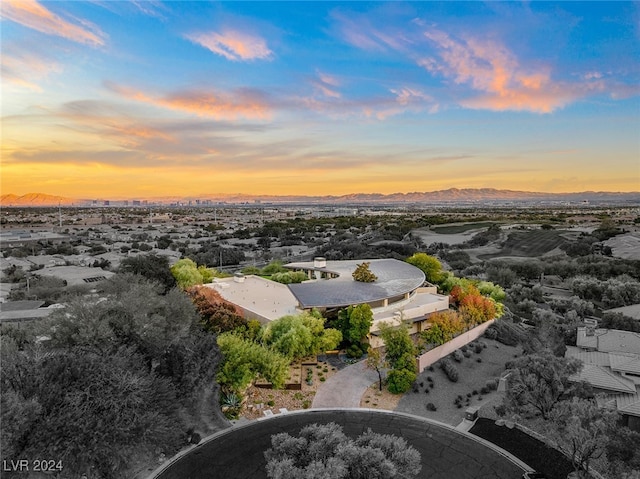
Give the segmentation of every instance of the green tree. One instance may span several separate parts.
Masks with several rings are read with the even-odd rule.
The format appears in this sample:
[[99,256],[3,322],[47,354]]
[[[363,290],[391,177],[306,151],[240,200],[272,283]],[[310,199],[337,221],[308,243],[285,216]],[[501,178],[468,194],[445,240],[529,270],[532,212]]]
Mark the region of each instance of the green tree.
[[288,358],[295,359],[317,354],[323,350],[335,349],[342,339],[342,334],[338,330],[324,328],[324,319],[318,312],[310,313],[306,312],[298,315],[285,316],[269,323],[265,328],[262,337],[265,343]]
[[232,332],[228,332],[218,335],[217,342],[224,357],[224,361],[218,373],[218,381],[222,387],[235,392],[240,392],[259,376],[272,383],[275,388],[281,388],[284,384],[288,372],[289,360],[278,352],[254,342]]
[[416,350],[409,334],[407,325],[404,323],[397,327],[393,327],[387,324],[383,323],[380,329],[380,333],[385,345],[386,356],[391,367],[394,368],[398,365],[403,365],[407,354],[415,357]]
[[342,427],[334,423],[324,425],[312,424],[301,429],[298,438],[285,433],[274,434],[271,439],[272,447],[264,453],[267,463],[267,476],[271,479],[317,479],[329,477],[337,479],[387,479],[416,477],[421,469],[419,452],[407,444],[403,438],[375,433],[369,429],[354,440],[349,438],[342,432]]
[[440,284],[443,278],[442,265],[438,259],[425,253],[419,252],[406,259],[406,261],[424,272],[428,282],[434,284]]
[[203,278],[202,274],[198,269],[197,264],[192,260],[188,258],[183,258],[175,263],[170,269],[178,285],[181,289],[185,289],[197,285],[203,284]]
[[380,330],[382,338],[385,344],[385,351],[387,360],[392,369],[388,374],[387,379],[389,391],[395,394],[404,393],[409,389],[416,378],[417,368],[415,359],[416,349],[409,334],[407,325],[403,323],[398,327],[392,327],[383,323]]
[[369,304],[359,304],[361,305],[350,306],[340,311],[339,315],[341,330],[345,339],[352,344],[360,345],[368,335],[373,322],[373,313]]
[[369,347],[366,363],[367,368],[374,370],[378,374],[379,384],[379,390],[382,391],[383,385],[383,378],[382,373],[388,366],[385,353],[383,348],[373,348]]
[[352,274],[352,276],[355,281],[369,283],[375,282],[378,278],[370,269],[370,262],[363,262],[365,263],[358,264],[356,268]]

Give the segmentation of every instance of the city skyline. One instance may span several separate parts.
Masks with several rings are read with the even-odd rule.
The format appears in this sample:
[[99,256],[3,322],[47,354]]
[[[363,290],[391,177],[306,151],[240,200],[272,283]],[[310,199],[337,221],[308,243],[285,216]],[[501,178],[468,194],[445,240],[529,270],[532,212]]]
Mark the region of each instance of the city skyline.
[[634,2],[418,2],[414,3],[338,2],[99,2],[2,1],[2,194],[42,193],[72,197],[143,197],[197,194],[330,195],[432,191],[454,188],[491,188],[541,192],[640,191],[640,7]]

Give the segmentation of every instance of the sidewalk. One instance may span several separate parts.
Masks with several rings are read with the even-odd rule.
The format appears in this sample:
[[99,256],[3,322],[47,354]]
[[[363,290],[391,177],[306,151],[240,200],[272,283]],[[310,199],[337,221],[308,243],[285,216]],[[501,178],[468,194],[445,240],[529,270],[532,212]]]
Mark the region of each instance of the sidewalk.
[[359,408],[361,399],[368,387],[378,379],[377,373],[366,368],[366,363],[364,360],[348,366],[338,372],[332,376],[324,383],[319,386],[312,404],[312,409],[325,408]]

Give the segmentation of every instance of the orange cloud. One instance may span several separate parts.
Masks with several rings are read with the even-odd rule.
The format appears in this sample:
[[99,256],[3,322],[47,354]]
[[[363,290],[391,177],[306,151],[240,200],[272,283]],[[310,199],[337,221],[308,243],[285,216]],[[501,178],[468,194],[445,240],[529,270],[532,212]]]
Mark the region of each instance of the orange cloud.
[[99,28],[84,20],[81,21],[82,25],[88,29],[74,24],[53,13],[35,0],[3,0],[1,12],[2,17],[30,28],[49,35],[53,35],[65,38],[80,43],[98,46],[104,45],[106,36]]
[[224,92],[220,93],[211,91],[193,90],[183,91],[170,94],[163,97],[156,97],[150,96],[143,92],[107,82],[106,86],[117,93],[128,98],[138,101],[169,109],[183,111],[220,120],[235,120],[240,118],[253,119],[268,119],[271,115],[271,107],[263,96],[258,92],[246,89],[239,89],[232,93]]
[[549,113],[593,91],[603,90],[603,83],[597,82],[570,85],[553,81],[548,68],[527,69],[521,66],[515,56],[504,46],[494,41],[471,38],[459,41],[440,31],[430,30],[423,34],[440,48],[441,63],[433,58],[421,58],[417,63],[432,73],[437,73],[452,78],[458,84],[470,84],[473,89],[486,94],[476,97],[460,101],[463,106],[495,110],[525,110],[540,113]]
[[187,39],[206,48],[214,53],[221,55],[230,60],[235,61],[243,61],[259,59],[267,60],[273,56],[273,52],[268,48],[265,40],[259,37],[245,33],[233,30],[228,30],[222,33],[211,32],[187,35]]

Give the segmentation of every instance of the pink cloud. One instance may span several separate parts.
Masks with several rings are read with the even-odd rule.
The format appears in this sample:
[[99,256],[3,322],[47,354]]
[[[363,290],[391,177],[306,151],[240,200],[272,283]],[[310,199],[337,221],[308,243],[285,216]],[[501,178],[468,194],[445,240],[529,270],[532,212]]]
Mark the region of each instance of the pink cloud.
[[273,53],[268,47],[265,40],[257,36],[234,30],[228,30],[221,33],[213,32],[188,35],[189,40],[206,48],[213,52],[233,61],[243,61],[259,59],[267,60],[273,57]]
[[2,77],[3,81],[8,82],[20,87],[30,89],[34,91],[41,92],[42,88],[36,83],[32,81],[33,78],[44,79],[52,72],[59,72],[61,69],[59,65],[53,61],[49,61],[25,50],[14,52],[8,52],[6,48],[1,58],[2,68]]
[[173,93],[163,96],[153,96],[138,90],[118,85],[107,83],[106,86],[113,91],[127,98],[165,108],[193,113],[199,116],[211,117],[218,120],[235,120],[240,118],[251,119],[268,119],[271,115],[271,107],[263,96],[258,92],[246,89],[240,89],[233,92],[216,92],[209,90],[187,90]]
[[100,46],[104,45],[106,36],[98,27],[84,20],[77,20],[82,26],[70,22],[53,13],[35,0],[3,0],[1,12],[2,17],[48,35],[53,35],[65,38],[80,43],[96,46]]
[[523,110],[541,113],[549,113],[593,92],[604,90],[603,82],[596,81],[577,84],[569,84],[552,80],[549,67],[524,68],[513,53],[503,45],[495,41],[472,38],[457,40],[438,30],[429,30],[423,34],[437,46],[441,61],[431,57],[418,59],[418,64],[430,72],[450,78],[457,84],[468,84],[476,91],[484,94],[459,101],[463,106],[501,111],[508,110]]
[[341,85],[336,77],[323,73],[319,72],[317,73],[318,79],[311,80],[311,84],[323,95],[327,97],[334,98],[341,98],[341,94],[336,88]]

